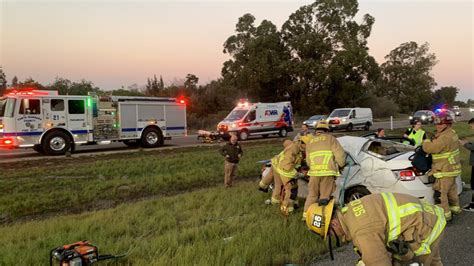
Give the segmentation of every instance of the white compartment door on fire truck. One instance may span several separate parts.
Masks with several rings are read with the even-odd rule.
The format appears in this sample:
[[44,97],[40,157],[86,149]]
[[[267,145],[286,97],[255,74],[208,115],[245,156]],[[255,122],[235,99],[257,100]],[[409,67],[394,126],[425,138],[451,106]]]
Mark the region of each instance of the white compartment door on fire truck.
[[67,98],[67,127],[73,135],[75,142],[83,142],[87,141],[90,125],[89,117],[91,114],[86,107],[87,97],[75,97],[73,98]]
[[19,98],[20,103],[18,111],[18,115],[16,118],[16,136],[23,138],[23,143],[35,143],[35,140],[42,134],[43,130],[43,118],[41,102],[41,98]]

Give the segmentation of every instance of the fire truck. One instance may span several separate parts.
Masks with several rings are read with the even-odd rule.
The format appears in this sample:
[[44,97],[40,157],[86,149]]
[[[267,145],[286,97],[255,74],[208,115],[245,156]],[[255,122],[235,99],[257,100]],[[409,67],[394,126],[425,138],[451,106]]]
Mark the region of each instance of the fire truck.
[[38,152],[50,155],[61,155],[67,152],[74,152],[76,145],[103,144],[114,142],[122,142],[129,146],[140,146],[146,148],[158,147],[164,144],[164,140],[176,136],[187,136],[186,115],[186,100],[182,98],[112,96],[102,96],[92,95],[82,96],[58,95],[58,91],[34,90],[12,90],[0,99],[0,148],[32,148]]

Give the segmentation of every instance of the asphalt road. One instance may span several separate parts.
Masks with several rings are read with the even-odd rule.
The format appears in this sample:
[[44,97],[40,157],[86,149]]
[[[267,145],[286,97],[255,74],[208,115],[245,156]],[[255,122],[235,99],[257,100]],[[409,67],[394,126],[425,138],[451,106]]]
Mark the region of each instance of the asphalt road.
[[[474,254],[473,250],[474,246],[474,213],[463,212],[462,214],[455,216],[453,220],[449,222],[445,230],[444,236],[441,243],[441,251],[442,261],[444,265],[453,265],[470,266],[474,265]],[[334,251],[335,260],[331,261],[328,254],[314,262],[314,265],[324,266],[343,265],[354,266],[357,260],[357,256],[352,249],[352,244],[348,244]],[[471,191],[466,191],[461,194],[461,203],[462,207],[470,201]]]
[[[137,148],[131,148],[120,142],[113,142],[115,143],[100,145],[96,145],[78,146],[74,155],[77,156],[101,153],[107,153],[105,154],[115,153],[132,152],[137,150]],[[12,162],[20,160],[40,158],[44,158],[45,156],[39,154],[31,149],[16,149],[10,150],[0,149],[0,162]],[[191,134],[191,135],[180,137],[176,137],[171,140],[165,141],[165,146],[157,149],[180,147],[190,147],[202,145],[202,142],[198,140],[196,134]],[[379,128],[391,129],[392,125],[390,121],[382,121],[380,122],[374,122],[374,124],[371,128],[373,131]],[[393,121],[393,128],[402,128],[410,126],[407,118],[406,120],[397,120]],[[467,120],[474,116],[467,109],[463,109],[462,111],[463,116],[456,118],[456,121]],[[259,135],[255,137],[250,137],[250,141],[262,139]],[[289,133],[289,137],[293,138],[298,131]],[[336,131],[336,135],[343,134],[346,131]],[[365,133],[364,131],[360,130],[361,135]],[[275,138],[278,136],[271,136],[268,138]]]

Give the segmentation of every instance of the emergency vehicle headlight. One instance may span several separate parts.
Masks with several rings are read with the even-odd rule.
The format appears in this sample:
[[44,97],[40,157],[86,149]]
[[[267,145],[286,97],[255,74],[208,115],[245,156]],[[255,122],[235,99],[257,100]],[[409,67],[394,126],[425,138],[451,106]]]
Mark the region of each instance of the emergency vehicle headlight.
[[421,117],[422,120],[425,120],[427,118],[425,117],[427,116],[423,115]]
[[413,116],[409,116],[410,121],[412,118],[413,120]]
[[343,117],[342,122],[346,122],[347,120],[348,119],[344,118]]
[[232,128],[235,128],[237,126],[235,125],[237,124],[233,123],[231,125]]

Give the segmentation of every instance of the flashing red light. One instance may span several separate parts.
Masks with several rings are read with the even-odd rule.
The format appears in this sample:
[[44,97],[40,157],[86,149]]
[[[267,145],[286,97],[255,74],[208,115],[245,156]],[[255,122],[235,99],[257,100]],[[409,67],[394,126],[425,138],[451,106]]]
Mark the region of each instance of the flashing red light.
[[415,175],[414,171],[410,170],[403,170],[399,172],[400,180],[403,181],[411,181],[415,179]]
[[0,141],[0,145],[11,145],[13,144],[13,140],[9,138],[4,138],[6,139],[1,139]]
[[187,104],[187,101],[185,97],[183,96],[181,96],[177,98],[176,101],[177,103],[185,105]]

